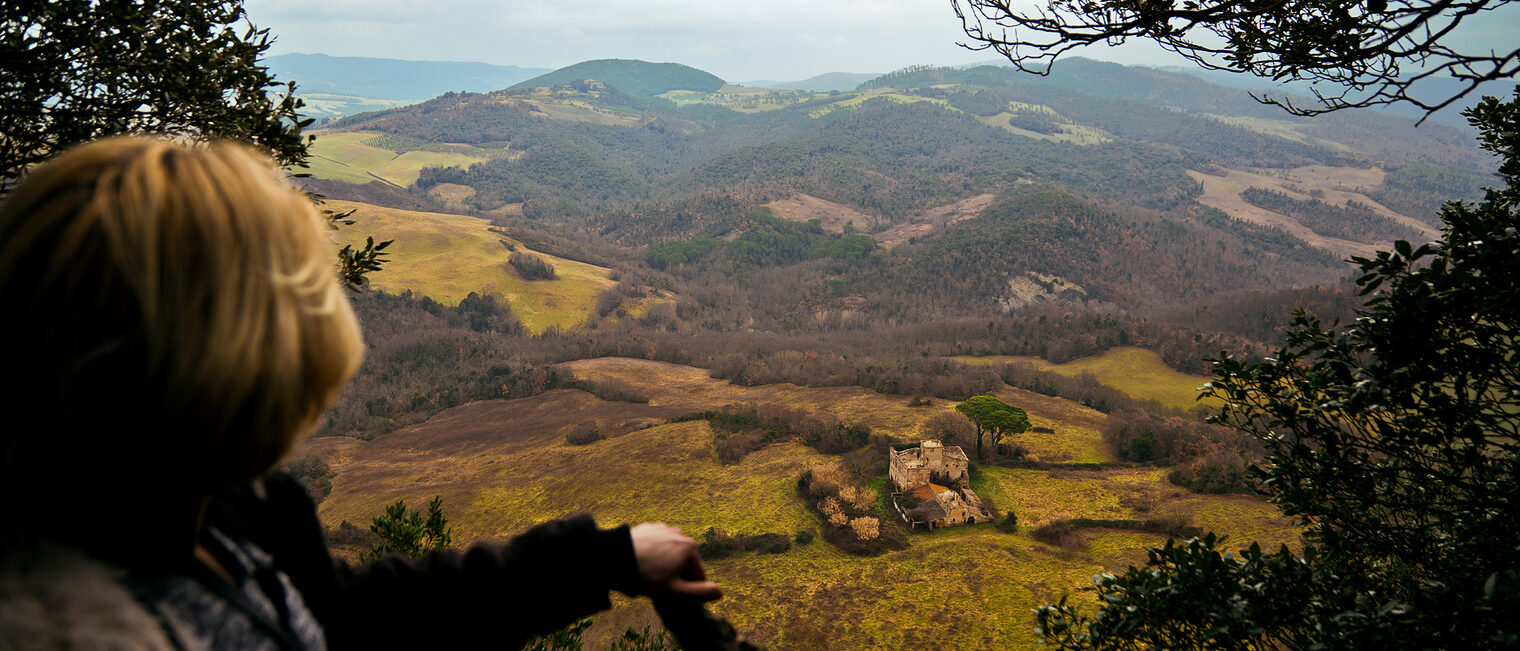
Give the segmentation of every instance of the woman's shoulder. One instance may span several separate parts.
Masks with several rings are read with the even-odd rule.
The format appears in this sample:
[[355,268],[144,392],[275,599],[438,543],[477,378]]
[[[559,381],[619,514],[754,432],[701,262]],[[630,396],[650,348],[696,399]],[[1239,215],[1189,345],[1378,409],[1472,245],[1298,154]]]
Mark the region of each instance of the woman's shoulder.
[[72,649],[106,651],[156,651],[173,649],[159,619],[138,602],[123,582],[124,573],[115,567],[71,549],[35,545],[22,549],[6,549],[0,565],[0,651],[46,649]]

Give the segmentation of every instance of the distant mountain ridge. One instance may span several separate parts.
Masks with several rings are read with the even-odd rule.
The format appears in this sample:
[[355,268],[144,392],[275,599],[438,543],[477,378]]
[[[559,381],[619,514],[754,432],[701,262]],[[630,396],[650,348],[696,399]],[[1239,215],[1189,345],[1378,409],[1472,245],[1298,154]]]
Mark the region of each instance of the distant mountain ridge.
[[677,63],[659,63],[628,59],[603,59],[582,62],[546,73],[513,85],[509,89],[516,90],[545,86],[550,87],[588,79],[602,82],[627,94],[651,97],[673,90],[686,90],[708,92],[719,90],[725,83],[721,78],[701,70]]
[[295,80],[298,85],[298,92],[305,94],[328,94],[392,100],[424,100],[452,91],[483,92],[502,89],[548,71],[548,69],[497,65],[478,62],[420,61],[381,58],[343,57],[320,54],[285,54],[266,58],[264,63],[279,81]]
[[820,92],[854,90],[860,83],[879,77],[883,73],[864,73],[830,72],[797,81],[785,81],[761,80],[742,82],[741,85],[753,87],[790,89]]

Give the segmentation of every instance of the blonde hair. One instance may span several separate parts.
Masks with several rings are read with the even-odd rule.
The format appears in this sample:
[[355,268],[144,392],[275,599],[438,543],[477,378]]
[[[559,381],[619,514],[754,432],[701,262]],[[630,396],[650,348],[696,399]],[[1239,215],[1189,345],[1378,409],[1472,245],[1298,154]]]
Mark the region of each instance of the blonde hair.
[[[142,137],[119,137],[83,145],[34,170],[0,206],[0,302],[10,315],[6,343],[20,349],[19,366],[3,369],[0,392],[9,419],[22,425],[4,435],[0,474],[40,481],[31,466],[57,463],[92,474],[85,478],[71,472],[55,481],[162,483],[179,491],[202,492],[252,478],[275,464],[313,424],[360,364],[362,345],[356,318],[336,279],[334,252],[324,222],[311,201],[281,178],[269,159],[233,142],[193,145]],[[131,429],[146,429],[147,435],[127,436]]]

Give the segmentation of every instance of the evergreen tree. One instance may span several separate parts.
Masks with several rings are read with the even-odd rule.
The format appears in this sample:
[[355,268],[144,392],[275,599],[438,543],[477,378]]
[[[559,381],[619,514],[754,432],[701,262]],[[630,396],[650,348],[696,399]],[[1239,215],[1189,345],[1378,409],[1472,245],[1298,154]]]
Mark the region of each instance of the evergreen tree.
[[435,496],[429,504],[426,518],[418,511],[410,509],[400,500],[393,505],[387,506],[383,514],[374,518],[370,528],[381,540],[360,557],[362,562],[372,562],[387,553],[399,553],[415,559],[430,551],[450,549],[451,545],[451,531],[441,509],[441,496]]

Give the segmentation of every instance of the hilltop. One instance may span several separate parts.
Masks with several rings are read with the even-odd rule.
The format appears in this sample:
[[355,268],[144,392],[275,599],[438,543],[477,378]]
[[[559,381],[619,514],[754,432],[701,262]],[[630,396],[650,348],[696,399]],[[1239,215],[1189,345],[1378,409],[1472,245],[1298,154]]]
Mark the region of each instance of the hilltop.
[[[395,260],[354,300],[369,346],[364,367],[299,454],[326,462],[333,492],[319,507],[328,528],[353,534],[386,504],[442,496],[458,541],[496,540],[571,510],[592,509],[605,524],[657,518],[697,534],[729,596],[714,609],[773,647],[1006,647],[1032,644],[1028,609],[1089,584],[1090,575],[1144,560],[1142,546],[1206,530],[1272,545],[1298,543],[1298,530],[1255,494],[1246,467],[1262,453],[1254,441],[1199,420],[1218,403],[1195,400],[1215,355],[1257,360],[1280,341],[1287,312],[1304,305],[1327,319],[1353,319],[1359,305],[1344,257],[1434,235],[1433,203],[1473,195],[1493,169],[1456,130],[1369,114],[1308,121],[1264,111],[1239,90],[1168,72],[1073,60],[1049,78],[1025,77],[1004,67],[913,68],[875,77],[847,91],[736,87],[689,68],[594,61],[507,89],[457,94],[336,121],[317,135],[312,171],[337,206],[361,209],[339,238],[396,237]],[[934,436],[969,447],[976,432],[954,404],[982,394],[1026,409],[1032,429],[986,450],[971,489],[1018,520],[912,536],[897,529],[882,466],[887,449]],[[621,601],[587,637],[601,640],[654,621],[647,608]],[[546,278],[513,255],[531,256],[560,275]]]
[[742,88],[682,65],[610,60],[585,62],[490,93],[451,93],[417,105],[347,118],[317,136],[315,176],[351,183],[381,182],[445,209],[488,217],[500,224],[566,229],[616,266],[664,273],[676,284],[735,283],[727,321],[756,320],[758,327],[822,323],[848,314],[869,321],[928,321],[947,314],[992,316],[1043,304],[1164,314],[1230,294],[1341,283],[1349,269],[1340,261],[1398,239],[1429,239],[1437,198],[1472,198],[1489,170],[1460,132],[1433,124],[1417,129],[1390,116],[1366,115],[1303,120],[1269,112],[1240,91],[1186,75],[1072,59],[1047,78],[1025,76],[1006,67],[912,68],[877,77],[848,92]]
[[709,73],[677,63],[654,63],[636,60],[607,59],[582,62],[546,73],[511,86],[512,90],[557,86],[587,79],[599,81],[630,95],[651,96],[674,90],[686,90],[704,92],[714,91],[724,85],[723,80]]

